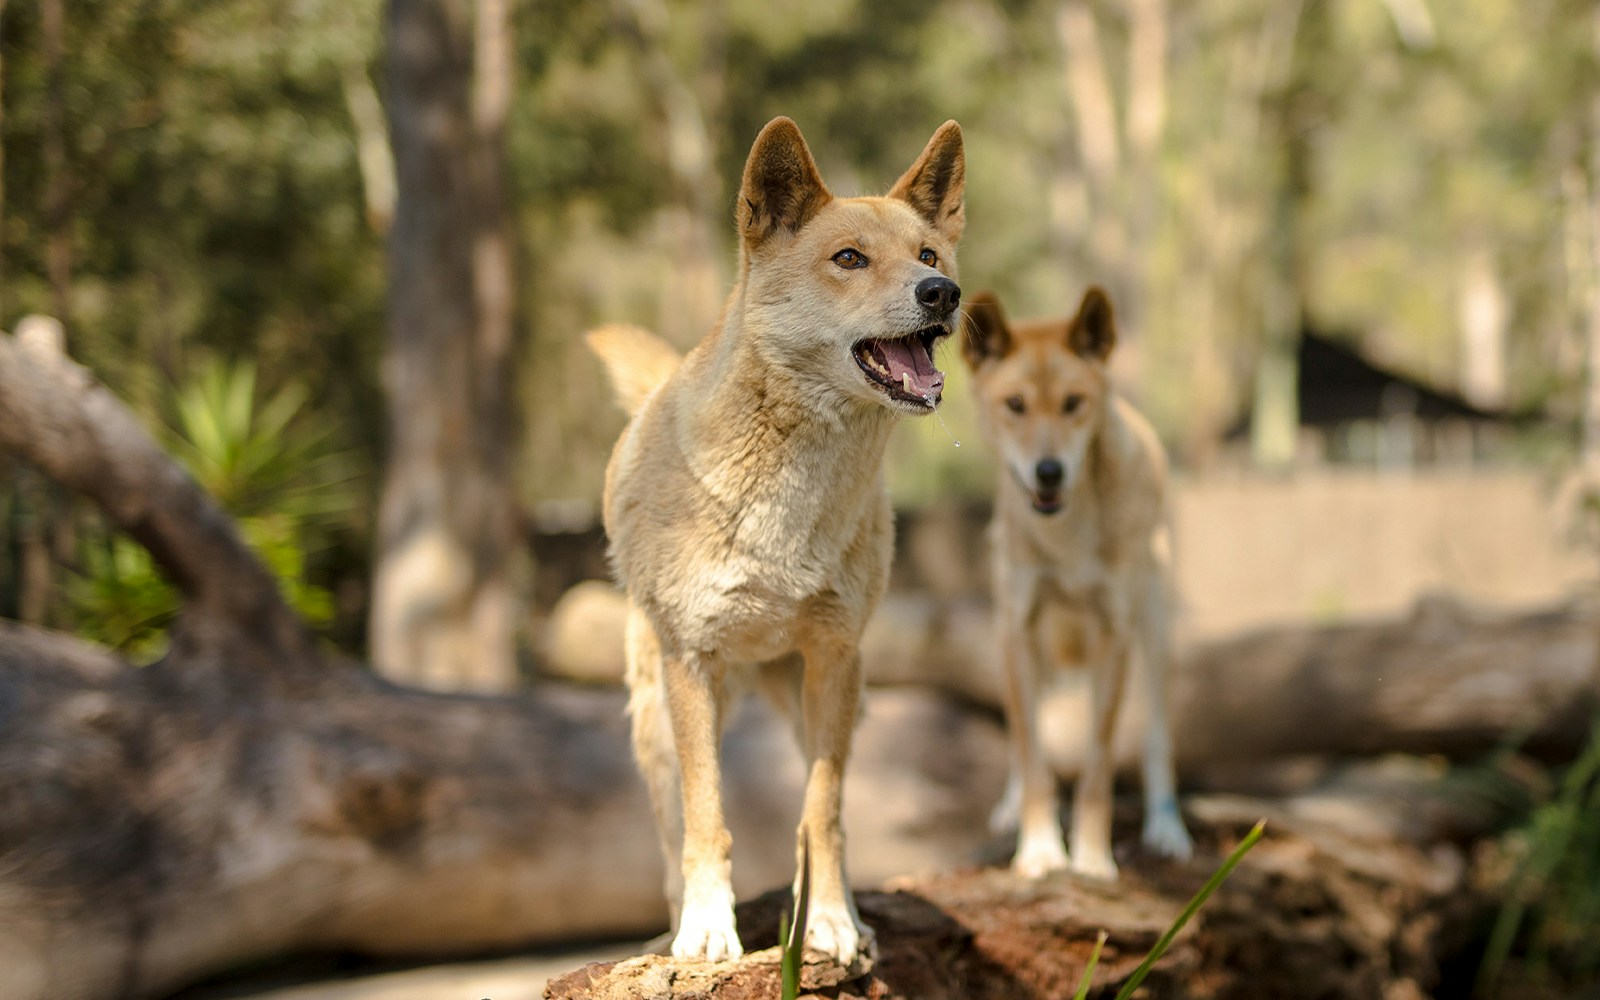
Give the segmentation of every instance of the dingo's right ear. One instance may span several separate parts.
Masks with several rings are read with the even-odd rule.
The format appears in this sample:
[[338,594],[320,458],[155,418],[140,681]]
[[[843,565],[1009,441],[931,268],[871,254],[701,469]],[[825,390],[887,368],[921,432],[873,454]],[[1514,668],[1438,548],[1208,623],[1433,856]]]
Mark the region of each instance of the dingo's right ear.
[[1116,330],[1111,303],[1108,295],[1099,285],[1093,285],[1088,288],[1081,302],[1078,312],[1071,323],[1068,335],[1068,347],[1085,359],[1105,362],[1116,343]]
[[959,241],[964,228],[964,192],[965,164],[962,132],[957,122],[949,120],[937,130],[915,162],[897,181],[890,192],[890,196],[906,201],[916,211],[953,243]]
[[736,213],[738,226],[746,246],[753,249],[780,229],[795,233],[829,201],[832,197],[796,124],[789,118],[780,116],[768,123],[755,140],[745,166]]
[[983,361],[1003,357],[1011,348],[1011,337],[1001,305],[993,292],[986,290],[978,293],[967,301],[963,310],[965,317],[962,353],[969,367],[976,369]]

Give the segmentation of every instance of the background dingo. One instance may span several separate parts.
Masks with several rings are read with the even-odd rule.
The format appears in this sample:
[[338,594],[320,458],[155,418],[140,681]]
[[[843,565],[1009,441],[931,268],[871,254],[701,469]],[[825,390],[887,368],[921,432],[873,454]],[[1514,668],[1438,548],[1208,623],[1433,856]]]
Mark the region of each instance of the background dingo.
[[[1149,708],[1145,752],[1145,844],[1167,856],[1188,857],[1193,849],[1176,804],[1165,681],[1170,659],[1171,550],[1166,457],[1150,424],[1111,387],[1106,363],[1116,339],[1110,300],[1100,288],[1091,286],[1072,319],[1008,324],[996,297],[984,292],[969,304],[964,356],[973,372],[980,428],[1001,463],[992,529],[994,590],[1006,686],[1005,706],[1012,745],[1012,777],[994,820],[996,826],[1020,825],[1013,869],[1031,877],[1069,866],[1080,873],[1112,878],[1118,872],[1111,850],[1113,738],[1132,645],[1136,638],[1149,675]],[[1057,816],[1056,778],[1041,753],[1038,732],[1039,690],[1065,650],[1092,670],[1091,732],[1073,807],[1069,856]]]

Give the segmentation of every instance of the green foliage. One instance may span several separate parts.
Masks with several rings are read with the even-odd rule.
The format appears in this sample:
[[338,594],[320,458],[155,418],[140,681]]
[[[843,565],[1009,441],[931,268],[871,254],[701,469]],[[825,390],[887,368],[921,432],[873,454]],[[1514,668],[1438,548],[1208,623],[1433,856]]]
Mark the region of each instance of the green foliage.
[[1554,798],[1538,808],[1512,839],[1520,858],[1485,949],[1477,980],[1478,995],[1493,996],[1510,957],[1517,951],[1524,957],[1526,972],[1536,979],[1569,978],[1574,982],[1592,982],[1600,972],[1600,842],[1600,723],[1598,719],[1585,749],[1566,769]]
[[[357,502],[348,455],[335,448],[330,430],[310,420],[305,387],[291,382],[263,400],[257,399],[255,366],[248,361],[228,365],[209,361],[201,366],[193,380],[173,391],[175,420],[166,445],[197,481],[233,515],[244,539],[278,579],[290,604],[315,627],[329,624],[334,610],[331,594],[308,578],[308,557],[327,545],[330,532]],[[83,564],[67,590],[79,633],[136,656],[158,655],[164,642],[163,628],[177,612],[178,598],[142,547],[123,537],[94,535],[83,544]]]
[[256,366],[247,360],[228,365],[211,360],[200,365],[194,377],[175,392],[176,421],[168,442],[169,450],[183,462],[202,487],[238,518],[283,518],[298,524],[301,530],[311,533],[344,515],[355,503],[350,456],[334,448],[332,428],[315,422],[308,411],[308,392],[303,383],[289,381],[264,401],[258,400]]
[[137,659],[152,660],[165,650],[165,628],[175,616],[180,603],[175,589],[160,575],[147,549],[122,534],[99,533],[80,544],[82,564],[67,584],[67,598],[77,634],[115,649]]

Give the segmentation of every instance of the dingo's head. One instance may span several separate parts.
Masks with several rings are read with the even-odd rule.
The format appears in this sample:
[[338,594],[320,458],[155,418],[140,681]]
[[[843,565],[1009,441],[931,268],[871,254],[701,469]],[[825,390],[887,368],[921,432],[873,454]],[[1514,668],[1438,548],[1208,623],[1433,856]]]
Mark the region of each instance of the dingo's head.
[[935,342],[954,331],[960,298],[954,255],[964,222],[964,154],[960,128],[953,120],[942,125],[886,197],[835,198],[828,190],[795,123],[781,116],[769,123],[755,140],[744,170],[736,217],[742,240],[740,289],[733,300],[742,335],[763,356],[797,376],[815,402],[830,407],[854,401],[905,413],[931,413],[942,399],[944,376],[932,361]]
[[1111,304],[1105,292],[1097,286],[1087,290],[1076,315],[1068,320],[1039,320],[1009,325],[997,299],[986,291],[969,301],[963,355],[972,370],[982,432],[1039,513],[1052,514],[1062,509],[1065,497],[1084,473],[1092,441],[1102,425],[1110,391],[1106,364],[1116,338]]

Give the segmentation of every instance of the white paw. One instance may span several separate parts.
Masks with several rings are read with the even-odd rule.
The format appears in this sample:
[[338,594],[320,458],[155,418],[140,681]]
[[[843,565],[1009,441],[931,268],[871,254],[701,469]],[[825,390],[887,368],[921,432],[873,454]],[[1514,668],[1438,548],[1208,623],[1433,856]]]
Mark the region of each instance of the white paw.
[[1040,878],[1050,873],[1065,870],[1069,867],[1068,855],[1059,835],[1026,839],[1020,842],[1012,863],[1012,871],[1023,878],[1034,879]]
[[1174,803],[1169,800],[1164,806],[1147,811],[1143,827],[1142,842],[1148,849],[1162,856],[1182,860],[1190,859],[1193,854],[1193,842]]
[[671,949],[672,956],[677,959],[719,961],[735,959],[743,955],[743,950],[736,931],[732,909],[727,906],[704,906],[691,908],[686,906]]
[[1078,875],[1109,881],[1115,881],[1119,874],[1118,866],[1108,849],[1090,850],[1073,851],[1070,867]]
[[875,935],[871,929],[856,922],[847,909],[843,907],[824,909],[813,907],[808,917],[805,942],[807,949],[827,956],[846,969],[852,968],[863,959],[871,959],[875,952]]

